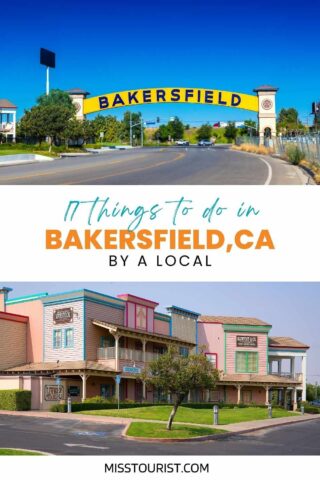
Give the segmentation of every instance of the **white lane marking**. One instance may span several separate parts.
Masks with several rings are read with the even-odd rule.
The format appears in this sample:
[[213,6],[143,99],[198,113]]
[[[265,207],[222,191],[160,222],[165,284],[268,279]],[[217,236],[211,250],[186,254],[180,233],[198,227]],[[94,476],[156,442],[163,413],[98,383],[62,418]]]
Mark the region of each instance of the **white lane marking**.
[[111,448],[109,447],[97,446],[82,444],[65,443],[64,445],[68,447],[74,447],[87,448],[103,450],[107,450]]
[[253,156],[256,158],[260,159],[261,161],[265,163],[268,169],[268,175],[264,185],[269,185],[272,179],[272,174],[273,174],[271,165],[269,163],[265,158],[259,155],[251,153],[252,152],[245,152],[237,150],[235,150],[236,152],[245,154]]
[[261,157],[259,156],[258,158],[265,163],[268,169],[268,176],[264,184],[265,185],[269,185],[272,179],[272,168],[269,162],[263,157]]

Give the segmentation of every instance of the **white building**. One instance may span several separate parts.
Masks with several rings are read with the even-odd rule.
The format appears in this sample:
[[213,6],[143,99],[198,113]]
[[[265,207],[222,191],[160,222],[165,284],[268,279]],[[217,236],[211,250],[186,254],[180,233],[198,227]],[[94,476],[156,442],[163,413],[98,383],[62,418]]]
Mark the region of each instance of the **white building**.
[[6,141],[15,142],[16,138],[16,113],[17,107],[8,100],[6,99],[0,99],[0,134],[6,137]]

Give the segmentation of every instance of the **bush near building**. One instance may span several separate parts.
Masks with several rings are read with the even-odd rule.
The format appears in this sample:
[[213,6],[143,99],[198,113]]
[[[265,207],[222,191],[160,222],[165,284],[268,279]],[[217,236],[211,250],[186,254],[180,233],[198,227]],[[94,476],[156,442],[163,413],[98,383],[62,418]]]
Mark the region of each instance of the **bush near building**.
[[20,411],[24,411],[31,410],[31,391],[25,390],[0,390],[0,410]]

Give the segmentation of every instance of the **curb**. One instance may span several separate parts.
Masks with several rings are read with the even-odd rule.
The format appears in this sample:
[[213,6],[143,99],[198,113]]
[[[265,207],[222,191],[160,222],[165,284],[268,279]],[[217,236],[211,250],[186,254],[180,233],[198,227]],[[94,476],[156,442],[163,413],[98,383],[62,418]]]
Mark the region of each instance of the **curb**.
[[278,424],[255,427],[235,432],[227,432],[219,434],[220,433],[198,437],[193,437],[182,439],[167,439],[144,437],[136,437],[127,435],[127,431],[130,427],[131,423],[126,426],[121,435],[121,437],[127,440],[139,441],[143,443],[149,442],[156,443],[195,442],[201,442],[218,440],[244,434],[255,432],[261,430],[265,430],[273,428],[291,425],[320,419],[320,416],[315,418],[307,418],[302,420],[292,421],[288,421]]

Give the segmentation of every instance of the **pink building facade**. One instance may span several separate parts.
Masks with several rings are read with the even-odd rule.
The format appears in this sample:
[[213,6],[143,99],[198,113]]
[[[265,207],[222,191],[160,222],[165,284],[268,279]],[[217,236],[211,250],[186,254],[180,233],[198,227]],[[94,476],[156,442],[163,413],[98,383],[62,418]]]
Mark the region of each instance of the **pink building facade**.
[[[0,353],[0,388],[13,384],[21,388],[28,385],[32,387],[32,408],[47,409],[54,403],[63,402],[70,396],[77,402],[96,395],[108,398],[119,396],[121,400],[157,402],[170,400],[162,392],[149,390],[139,377],[141,372],[151,361],[164,353],[173,344],[183,356],[196,351],[204,353],[221,375],[215,391],[191,391],[187,400],[192,401],[263,404],[273,401],[295,408],[298,400],[305,398],[306,382],[306,358],[308,346],[288,337],[270,337],[271,325],[253,318],[207,316],[176,306],[167,307],[168,314],[157,312],[158,302],[128,294],[121,294],[115,297],[84,289],[50,295],[43,293],[17,298],[9,298],[9,289],[0,289],[0,326],[8,338]],[[8,316],[23,319],[16,327],[8,326]],[[10,352],[10,364],[5,363],[10,345],[17,345]],[[115,380],[120,375],[120,386]]]

